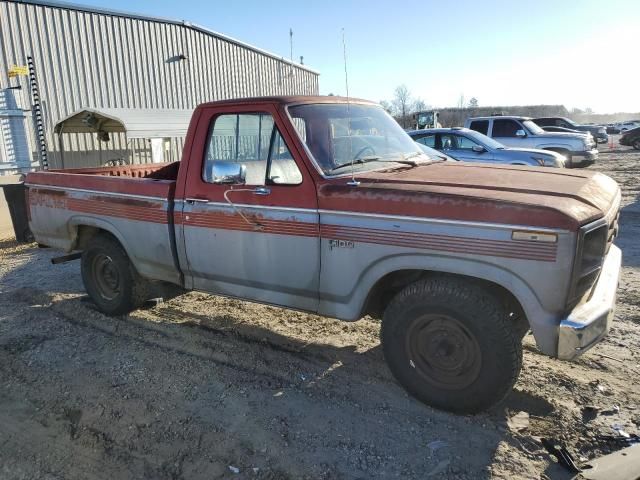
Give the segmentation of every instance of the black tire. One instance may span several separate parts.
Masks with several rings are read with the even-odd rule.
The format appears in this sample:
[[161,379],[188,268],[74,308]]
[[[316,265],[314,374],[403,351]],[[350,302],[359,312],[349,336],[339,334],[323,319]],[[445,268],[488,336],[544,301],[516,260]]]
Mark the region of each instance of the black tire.
[[640,138],[635,140],[634,140],[632,144],[632,147],[637,150],[640,150]]
[[520,332],[516,332],[503,303],[483,288],[467,280],[453,277],[439,277],[420,281],[406,287],[391,301],[383,317],[381,336],[384,354],[390,369],[401,385],[416,398],[433,407],[457,413],[475,413],[485,410],[502,401],[511,390],[517,379],[522,365],[522,348]]
[[100,311],[107,315],[120,315],[128,313],[140,307],[149,297],[149,283],[138,274],[125,251],[117,240],[109,235],[99,235],[90,240],[89,244],[83,253],[81,263],[81,271],[84,284],[87,292]]

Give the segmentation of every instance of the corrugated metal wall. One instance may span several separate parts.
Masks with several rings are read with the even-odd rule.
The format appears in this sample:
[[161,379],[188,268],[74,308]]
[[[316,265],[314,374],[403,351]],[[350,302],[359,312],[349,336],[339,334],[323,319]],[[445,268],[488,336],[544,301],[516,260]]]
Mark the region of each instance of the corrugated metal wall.
[[[1,0],[0,5],[0,88],[18,84],[28,91],[28,77],[9,79],[7,72],[11,65],[26,65],[29,54],[34,60],[41,94],[51,167],[61,167],[58,140],[52,134],[54,123],[82,107],[157,108],[194,108],[197,104],[207,101],[250,96],[301,94],[314,95],[318,93],[318,74],[308,69],[198,28],[169,21],[156,21],[138,17],[74,9],[76,7]],[[111,158],[131,158],[134,150],[139,153],[150,150],[145,141],[130,141],[127,147],[123,135],[114,135],[110,143],[98,142],[90,135],[64,135],[65,150],[64,167],[94,166]],[[186,60],[178,59],[181,54],[187,56]]]

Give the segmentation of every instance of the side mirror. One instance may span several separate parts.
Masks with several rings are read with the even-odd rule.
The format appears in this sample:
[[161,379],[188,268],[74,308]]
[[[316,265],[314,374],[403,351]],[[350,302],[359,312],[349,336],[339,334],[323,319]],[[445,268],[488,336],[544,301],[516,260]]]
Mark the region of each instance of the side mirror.
[[487,150],[485,148],[479,145],[475,145],[472,147],[472,151],[476,153],[483,153]]
[[244,184],[246,177],[246,165],[240,163],[225,161],[214,161],[209,163],[205,169],[204,180],[209,183],[220,184]]
[[518,137],[522,138],[527,136],[525,131],[522,129],[520,129],[515,132],[515,136]]

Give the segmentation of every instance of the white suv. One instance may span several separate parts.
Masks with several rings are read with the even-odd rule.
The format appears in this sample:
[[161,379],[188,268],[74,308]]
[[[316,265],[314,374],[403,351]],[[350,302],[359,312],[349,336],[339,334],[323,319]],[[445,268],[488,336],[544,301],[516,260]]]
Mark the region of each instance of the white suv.
[[591,164],[597,160],[598,152],[596,145],[592,137],[588,137],[583,134],[559,132],[546,132],[533,122],[530,117],[514,116],[493,116],[489,117],[476,117],[467,119],[464,126],[495,139],[506,146],[520,148],[533,148],[554,151],[559,153],[567,158],[567,166],[573,166],[577,164]]

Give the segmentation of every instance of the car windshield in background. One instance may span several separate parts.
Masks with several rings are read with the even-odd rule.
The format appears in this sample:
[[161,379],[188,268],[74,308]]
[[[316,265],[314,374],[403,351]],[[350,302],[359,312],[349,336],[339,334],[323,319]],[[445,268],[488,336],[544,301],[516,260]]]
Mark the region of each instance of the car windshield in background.
[[487,136],[475,131],[471,130],[465,132],[465,135],[477,142],[491,149],[502,149],[506,148],[504,145]]
[[385,162],[416,163],[441,160],[440,158],[432,158],[423,152],[419,147],[381,107],[372,105],[338,103],[340,104],[307,104],[289,107],[288,111],[301,138],[307,146],[317,164],[326,175],[341,174],[353,163],[354,170],[361,171],[377,169]]
[[522,122],[525,127],[530,133],[535,135],[544,134],[545,132],[544,130],[532,121],[530,120],[525,120]]

